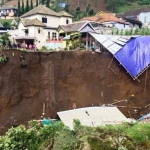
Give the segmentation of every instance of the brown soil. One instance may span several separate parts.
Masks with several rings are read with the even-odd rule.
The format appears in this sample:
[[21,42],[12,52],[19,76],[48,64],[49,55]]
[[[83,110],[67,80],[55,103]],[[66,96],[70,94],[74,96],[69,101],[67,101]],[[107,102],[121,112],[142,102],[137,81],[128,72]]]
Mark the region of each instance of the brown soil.
[[[143,106],[150,103],[150,95],[149,91],[150,87],[150,71],[146,72],[148,76],[146,80],[146,73],[143,73],[139,79],[141,82],[133,81],[129,74],[127,74],[123,67],[118,62],[114,60],[111,67],[117,75],[114,74],[108,67],[113,56],[106,51],[101,54],[82,51],[77,53],[73,52],[36,52],[38,53],[30,52],[25,52],[17,50],[7,50],[0,53],[10,58],[6,64],[0,64],[0,126],[8,127],[11,125],[9,121],[11,117],[15,117],[20,125],[21,123],[25,124],[28,120],[35,119],[39,119],[42,114],[43,106],[44,102],[46,105],[46,116],[54,118],[56,115],[57,111],[61,111],[69,109],[72,109],[73,103],[76,103],[77,108],[91,106],[98,106],[102,104],[108,104],[112,103],[116,100],[128,99],[128,102],[123,102],[117,105],[132,107],[142,107],[138,110],[136,114],[133,108],[125,108],[120,110],[128,117],[133,117],[137,118],[146,113],[149,112],[149,107],[145,108]],[[23,56],[27,64],[27,68],[21,68],[20,56]],[[130,96],[134,93],[134,97]]]
[[[71,11],[75,11],[79,3],[80,9],[81,11],[85,11],[87,5],[90,4],[91,6],[90,8],[94,9],[95,12],[103,11],[107,11],[106,10],[105,0],[69,0],[68,2],[70,10]],[[5,5],[8,5],[6,6],[10,5],[12,6],[13,5],[17,6],[18,0],[9,0],[11,1],[6,0],[5,3]],[[33,0],[33,5],[36,5],[36,0]],[[25,3],[27,2],[24,0],[24,4]],[[29,0],[29,4],[30,4],[30,0]]]

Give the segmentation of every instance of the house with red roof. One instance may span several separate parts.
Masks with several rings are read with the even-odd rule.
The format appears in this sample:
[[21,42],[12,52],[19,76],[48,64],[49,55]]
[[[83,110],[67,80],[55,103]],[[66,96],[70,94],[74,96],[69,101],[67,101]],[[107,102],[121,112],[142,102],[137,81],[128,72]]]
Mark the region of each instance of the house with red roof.
[[95,25],[93,24],[96,28],[96,24],[98,28],[99,27],[101,26],[104,27],[112,28],[123,29],[129,29],[130,27],[129,28],[129,23],[127,22],[122,21],[122,20],[115,16],[115,14],[111,13],[107,13],[106,11],[106,13],[101,11],[101,12],[98,13],[94,16],[87,17],[80,19],[86,21],[95,22]]

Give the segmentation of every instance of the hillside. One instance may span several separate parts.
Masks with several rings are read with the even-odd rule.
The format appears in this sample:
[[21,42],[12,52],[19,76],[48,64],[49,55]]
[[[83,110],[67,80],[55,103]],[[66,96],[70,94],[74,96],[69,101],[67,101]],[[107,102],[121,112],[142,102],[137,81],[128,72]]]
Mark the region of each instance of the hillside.
[[[8,57],[8,61],[4,64],[0,62],[0,119],[1,117],[0,127],[10,127],[11,124],[10,119],[15,116],[19,124],[26,124],[28,120],[37,119],[41,117],[43,110],[43,104],[46,104],[45,110],[46,116],[53,118],[56,116],[56,112],[71,109],[73,104],[76,103],[77,108],[91,106],[98,106],[102,104],[110,104],[122,100],[127,99],[127,102],[121,102],[119,106],[127,106],[120,110],[128,117],[139,118],[143,114],[150,112],[150,107],[148,107],[149,101],[150,77],[150,69],[147,73],[147,83],[145,83],[146,73],[143,73],[139,79],[141,82],[133,81],[129,74],[127,74],[125,70],[115,59],[111,65],[112,71],[108,68],[112,59],[112,54],[105,52],[100,54],[83,51],[78,53],[65,51],[61,52],[28,52],[16,50],[6,50],[1,52],[1,55]],[[19,59],[23,56],[27,64],[26,68],[21,67],[22,61]],[[134,98],[130,96],[134,94]],[[140,106],[147,106],[147,107],[142,107]]]
[[94,12],[105,11],[106,9],[105,0],[69,0],[68,2],[70,6],[71,11],[72,10],[75,10],[78,5],[79,4],[81,11],[84,11],[87,5],[90,3],[91,7],[92,8],[96,11]]
[[[134,10],[144,8],[150,7],[150,3],[146,4],[143,3],[141,4],[137,2],[132,3],[126,2],[122,4],[123,3],[116,4],[114,3],[112,8],[112,3],[108,2],[111,0],[75,0],[67,0],[67,3],[66,0],[59,0],[55,0],[55,2],[51,3],[52,9],[54,8],[55,11],[63,10],[64,8],[59,7],[59,5],[60,1],[62,2],[66,2],[69,6],[70,13],[74,16],[75,16],[76,10],[78,6],[80,7],[80,11],[82,12],[86,12],[86,8],[89,3],[90,5],[90,9],[92,9],[95,11],[93,12],[106,11],[111,11],[116,13],[119,14],[125,13],[125,12]],[[4,5],[10,6],[14,5],[17,6],[18,0],[7,0],[7,2],[5,1]],[[36,4],[36,0],[32,0],[34,7]],[[26,2],[26,0],[24,0],[24,5]],[[30,0],[29,0],[29,4],[30,4]],[[45,4],[46,2],[46,0],[45,0]],[[21,2],[22,4],[22,1]],[[107,1],[107,4],[106,3]],[[107,9],[106,7],[107,6]]]
[[[106,9],[105,0],[68,0],[69,7],[71,11],[72,11],[76,10],[77,6],[80,6],[81,11],[84,11],[87,5],[90,4],[91,7],[89,7],[95,10],[95,12],[101,11],[105,11]],[[7,2],[6,1],[5,5],[13,5],[17,6],[18,0],[11,0]],[[36,0],[33,0],[33,4],[35,5],[36,4]],[[55,5],[58,5],[58,2],[56,2],[60,0],[58,0],[55,2]],[[26,0],[23,1],[26,3]],[[30,2],[29,3],[30,5]]]

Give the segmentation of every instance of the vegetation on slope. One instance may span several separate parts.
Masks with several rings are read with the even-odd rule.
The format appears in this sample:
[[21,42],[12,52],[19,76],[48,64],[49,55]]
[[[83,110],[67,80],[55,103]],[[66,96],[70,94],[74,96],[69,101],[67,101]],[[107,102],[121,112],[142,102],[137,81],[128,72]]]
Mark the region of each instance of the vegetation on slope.
[[[91,4],[89,0],[79,1],[75,3],[72,11],[72,6],[73,2],[70,0],[66,1],[62,0],[57,0],[53,1],[47,0],[36,0],[36,4],[37,5],[33,6],[34,0],[26,0],[26,5],[25,5],[23,0],[18,0],[18,15],[20,16],[30,10],[34,8],[33,7],[40,5],[38,4],[43,4],[57,12],[63,10],[67,11],[68,12],[74,16],[74,20],[78,20],[84,17],[95,15],[97,11],[102,11],[100,9],[106,10],[105,9],[105,4],[108,11],[116,13],[123,13],[132,10],[143,8],[150,6],[150,0],[111,0],[95,0]],[[100,2],[103,7],[98,10],[97,10],[97,6],[99,6]],[[60,3],[66,3],[65,7],[61,7]],[[84,4],[84,9],[83,7]]]
[[150,149],[150,124],[143,124],[139,123],[131,124],[126,124],[115,126],[107,126],[103,127],[103,126],[95,128],[93,127],[88,127],[82,126],[78,120],[74,120],[74,129],[73,131],[68,128],[61,122],[57,122],[52,125],[48,125],[44,127],[41,127],[38,122],[34,121],[30,121],[28,127],[21,125],[15,128],[10,128],[5,136],[0,136],[0,149],[3,150],[13,150],[11,149],[17,150],[21,149],[25,150],[42,150],[46,149],[53,150],[84,150],[82,149],[91,150],[91,149],[98,150],[139,150]]
[[122,13],[133,10],[139,9],[150,6],[150,0],[112,0],[114,1],[110,0],[105,0],[107,9],[112,12],[118,13]]

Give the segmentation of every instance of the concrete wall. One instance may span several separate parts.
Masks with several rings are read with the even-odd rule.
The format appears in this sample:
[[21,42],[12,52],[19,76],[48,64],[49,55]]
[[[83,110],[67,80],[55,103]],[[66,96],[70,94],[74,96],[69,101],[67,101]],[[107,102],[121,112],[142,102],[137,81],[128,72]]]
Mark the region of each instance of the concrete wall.
[[127,30],[125,29],[130,29],[130,28],[129,24],[125,24],[117,23],[113,25],[115,26],[114,27],[118,29],[122,29]]
[[149,23],[150,21],[150,12],[144,12],[140,14],[139,15],[138,19],[139,17],[139,21],[141,21],[143,23]]

